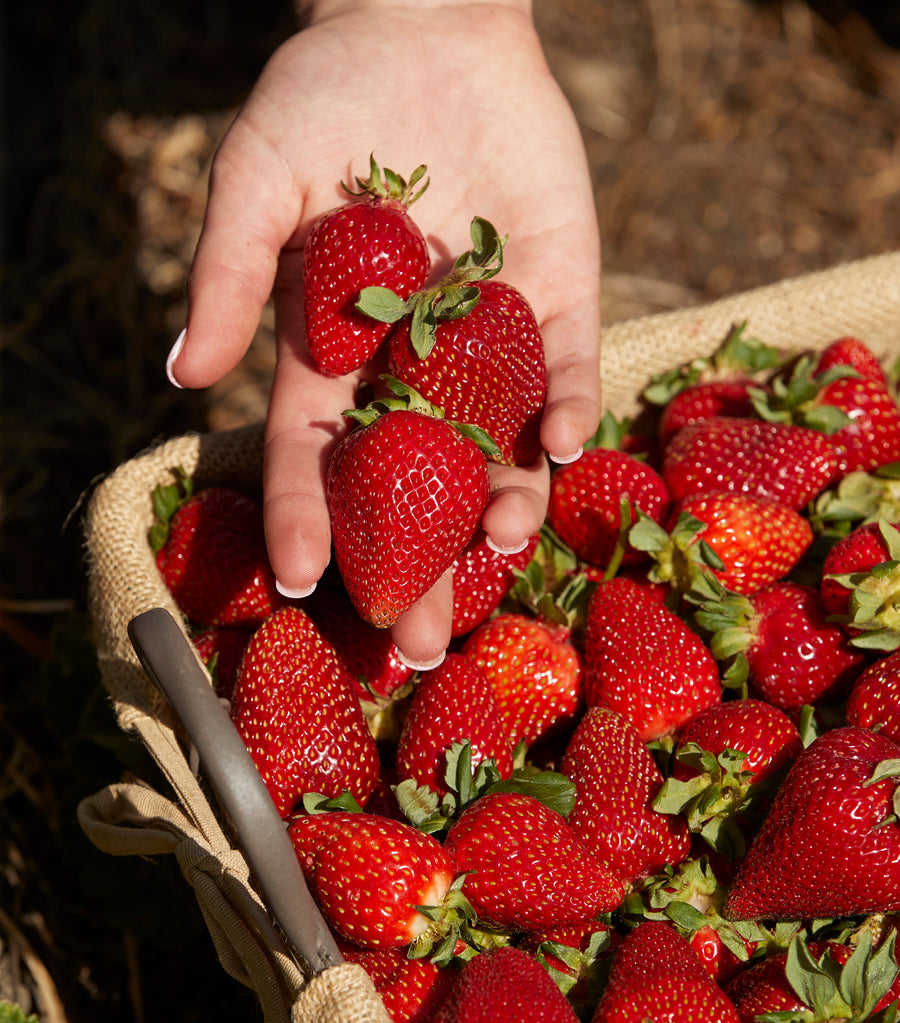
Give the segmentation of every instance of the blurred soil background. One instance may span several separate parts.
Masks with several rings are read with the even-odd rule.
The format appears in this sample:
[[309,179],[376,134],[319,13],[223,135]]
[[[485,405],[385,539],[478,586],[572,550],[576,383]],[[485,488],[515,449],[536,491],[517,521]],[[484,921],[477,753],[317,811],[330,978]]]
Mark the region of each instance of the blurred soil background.
[[[221,384],[200,395],[174,391],[164,378],[164,357],[184,321],[184,283],[203,215],[207,171],[214,149],[267,56],[295,28],[290,4],[276,0],[136,0],[125,8],[111,0],[33,1],[0,5],[2,51],[2,395],[0,637],[0,994],[48,1022],[257,1019],[255,998],[221,970],[191,893],[172,863],[114,859],[93,849],[74,821],[77,802],[130,769],[154,778],[143,751],[113,726],[87,639],[79,506],[92,481],[161,436],[224,428],[263,418],[272,361],[272,319],[266,315],[246,360]],[[841,0],[535,0],[535,16],[551,63],[582,124],[594,179],[604,250],[605,322],[679,307],[897,248],[900,234],[900,4]]]

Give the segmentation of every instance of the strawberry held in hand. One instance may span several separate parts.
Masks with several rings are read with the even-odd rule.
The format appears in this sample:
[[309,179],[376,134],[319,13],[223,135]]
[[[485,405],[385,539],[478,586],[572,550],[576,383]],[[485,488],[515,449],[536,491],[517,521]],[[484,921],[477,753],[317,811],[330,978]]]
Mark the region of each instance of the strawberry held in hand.
[[385,289],[372,289],[363,294],[359,307],[373,316],[397,322],[389,338],[389,372],[422,393],[424,397],[445,409],[448,417],[480,427],[492,437],[500,449],[494,460],[507,464],[531,466],[543,452],[539,435],[547,384],[543,342],[536,318],[526,298],[511,285],[492,279],[501,269],[503,242],[492,225],[480,217],[472,221],[473,249],[459,258],[450,273],[440,282],[403,302]]
[[484,449],[495,450],[488,437],[479,431],[444,420],[442,410],[426,402],[412,389],[392,380],[395,392],[402,397],[377,401],[361,411],[346,412],[361,424],[341,441],[332,455],[327,472],[327,497],[337,566],[350,596],[361,617],[379,628],[388,627],[436,582],[475,535],[491,492]]
[[334,652],[307,614],[290,604],[277,611],[256,630],[247,647],[232,701],[232,718],[282,817],[289,815],[304,794],[312,792],[335,797],[348,790],[360,805],[365,805],[377,781],[379,770],[377,751],[350,680]]
[[330,375],[346,374],[362,366],[384,342],[390,327],[360,313],[354,306],[363,287],[387,286],[405,298],[423,286],[431,264],[425,240],[406,210],[425,189],[427,182],[418,193],[414,189],[425,173],[424,165],[416,169],[408,183],[387,168],[383,173],[372,156],[368,181],[357,178],[358,192],[344,187],[354,200],[327,212],[314,224],[305,242],[303,264],[304,307],[308,348],[319,370]]
[[823,733],[797,759],[777,793],[770,810],[737,873],[724,907],[724,915],[731,919],[797,919],[859,915],[900,910],[900,825],[897,821],[900,745],[868,729],[846,726]]

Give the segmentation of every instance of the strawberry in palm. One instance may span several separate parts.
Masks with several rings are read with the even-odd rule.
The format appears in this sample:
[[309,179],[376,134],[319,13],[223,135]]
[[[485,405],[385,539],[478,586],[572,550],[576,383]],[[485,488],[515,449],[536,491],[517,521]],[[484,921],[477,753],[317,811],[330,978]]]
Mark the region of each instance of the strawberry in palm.
[[354,306],[363,287],[386,286],[405,298],[423,286],[430,268],[427,244],[406,209],[428,187],[426,183],[418,193],[414,189],[425,173],[424,165],[416,169],[408,183],[390,170],[381,170],[371,157],[369,180],[357,179],[358,192],[344,187],[354,200],[327,212],[313,225],[304,247],[303,266],[304,308],[308,348],[317,367],[326,374],[337,375],[351,372],[370,359],[385,340],[390,327],[361,314]]
[[513,771],[512,752],[513,746],[491,684],[476,664],[461,654],[449,653],[439,667],[423,673],[416,685],[396,750],[397,775],[400,781],[411,779],[418,785],[426,785],[441,795],[448,793],[445,777],[448,751],[454,743],[468,741],[471,747],[471,762],[474,769],[484,760],[492,759],[501,778],[507,778]]
[[369,289],[362,295],[359,307],[370,315],[397,323],[389,338],[389,371],[446,410],[448,417],[480,427],[492,437],[500,449],[495,459],[506,464],[532,465],[542,453],[539,432],[547,385],[543,341],[534,313],[524,296],[509,284],[491,279],[501,270],[503,242],[492,225],[478,217],[472,223],[473,249],[459,257],[450,273],[434,287],[425,289],[404,302],[386,289]]
[[722,688],[715,659],[697,634],[688,627],[680,617],[663,605],[643,587],[628,578],[613,578],[598,585],[588,604],[584,646],[585,694],[588,706],[605,706],[621,714],[636,730],[642,740],[647,741],[669,735],[700,711],[721,701]]
[[415,391],[395,381],[391,383],[400,397],[373,402],[366,409],[345,413],[357,419],[360,425],[340,442],[329,461],[326,485],[336,562],[347,591],[362,618],[380,628],[388,627],[439,579],[475,535],[491,492],[486,459],[481,446],[494,451],[489,438],[477,430],[445,420],[441,410],[423,401]]
[[681,862],[690,851],[691,839],[685,822],[680,817],[657,813],[651,806],[663,784],[663,777],[651,754],[635,729],[619,713],[602,707],[593,707],[583,716],[567,745],[561,770],[576,786],[575,805],[566,820],[584,843],[610,871],[626,883],[656,872],[668,864]]
[[335,653],[309,617],[297,607],[286,606],[277,611],[256,630],[247,646],[232,703],[232,718],[282,817],[289,815],[303,795],[310,792],[335,797],[347,790],[363,806],[375,787],[379,771],[377,751],[350,680]]
[[662,921],[646,920],[630,932],[613,955],[608,983],[592,1018],[594,1023],[645,1023],[648,1019],[658,1023],[742,1023],[736,1009],[730,1000],[715,983],[688,942],[671,924]]
[[150,531],[150,540],[162,578],[179,608],[191,621],[204,626],[257,625],[285,602],[277,590],[266,547],[262,513],[257,503],[245,495],[227,487],[209,487],[194,492],[191,481],[179,472],[176,484],[157,487],[153,495],[155,521]]
[[454,881],[450,860],[437,840],[400,821],[365,813],[336,811],[295,817],[288,830],[303,872],[327,920],[339,935],[363,948],[385,949],[406,946],[425,936],[432,921],[416,907],[439,907]]
[[846,726],[823,733],[799,755],[774,798],[772,806],[738,870],[724,906],[724,915],[731,919],[793,919],[859,915],[900,910],[900,825],[896,820],[900,746],[886,737],[867,729]]
[[468,874],[462,889],[481,922],[510,931],[535,930],[580,922],[594,915],[616,909],[624,893],[622,883],[589,852],[561,815],[530,795],[514,792],[497,792],[484,795],[471,804],[449,830],[444,847],[450,857],[456,874]]

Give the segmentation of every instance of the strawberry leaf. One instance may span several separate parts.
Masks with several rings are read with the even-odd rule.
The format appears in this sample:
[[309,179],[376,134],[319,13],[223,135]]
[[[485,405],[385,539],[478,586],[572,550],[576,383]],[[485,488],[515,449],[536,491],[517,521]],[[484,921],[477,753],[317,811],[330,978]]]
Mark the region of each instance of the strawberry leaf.
[[509,779],[497,781],[486,790],[485,794],[492,794],[500,792],[513,792],[530,796],[566,818],[571,812],[575,804],[576,790],[574,783],[561,773],[550,771],[536,771],[532,768],[516,769]]
[[389,288],[382,286],[369,286],[361,290],[355,308],[369,317],[384,323],[395,323],[409,314],[411,310],[410,303],[402,298]]

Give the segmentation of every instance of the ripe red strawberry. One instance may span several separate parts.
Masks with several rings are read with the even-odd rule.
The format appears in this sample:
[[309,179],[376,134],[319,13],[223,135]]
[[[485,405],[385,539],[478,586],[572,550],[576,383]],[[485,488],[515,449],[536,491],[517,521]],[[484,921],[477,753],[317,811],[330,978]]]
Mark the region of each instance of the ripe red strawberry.
[[193,492],[190,483],[181,477],[180,484],[157,488],[153,496],[157,520],[150,532],[151,545],[156,553],[157,566],[178,607],[188,619],[200,625],[256,625],[285,602],[277,590],[266,547],[261,508],[250,498],[227,487],[210,487]]
[[752,694],[793,715],[805,704],[833,703],[845,695],[866,663],[863,653],[849,645],[843,629],[830,619],[818,587],[781,579],[748,597],[727,596],[706,602],[696,614],[697,623],[711,632],[710,647],[716,657],[729,665],[723,674],[738,683],[746,680]]
[[[547,521],[559,538],[583,561],[602,568],[608,564],[619,540],[622,500],[628,501],[631,522],[636,519],[635,506],[656,522],[662,522],[669,509],[669,496],[661,477],[652,467],[624,451],[599,447],[585,451],[577,461],[557,468],[553,473],[547,514]],[[621,563],[627,565],[646,560],[646,554],[626,544]]]
[[473,768],[488,758],[494,761],[501,778],[508,778],[513,770],[512,743],[491,684],[476,664],[462,654],[449,653],[441,665],[422,674],[415,687],[410,705],[396,749],[396,767],[399,780],[413,779],[418,785],[426,785],[442,795],[449,791],[445,778],[447,752],[453,743],[470,741]]
[[651,1019],[658,1023],[741,1023],[738,1014],[730,1000],[715,983],[686,939],[671,924],[647,919],[627,935],[612,958],[608,983],[593,1018],[596,1023],[642,1023]]
[[217,695],[224,699],[231,700],[238,677],[244,652],[253,633],[253,629],[234,626],[212,626],[204,630],[192,638],[193,643],[210,672]]
[[791,508],[771,500],[744,493],[719,493],[691,494],[680,501],[673,510],[666,525],[669,530],[674,529],[679,516],[686,514],[703,524],[697,530],[697,538],[710,547],[723,566],[709,569],[726,589],[742,594],[750,594],[783,577],[797,564],[812,542],[813,532],[808,520]]
[[354,308],[363,287],[387,286],[405,298],[422,287],[431,268],[426,241],[406,210],[424,189],[413,191],[425,172],[425,166],[417,168],[408,183],[388,169],[382,171],[372,157],[369,180],[357,179],[358,191],[347,190],[354,199],[322,215],[313,226],[305,243],[303,261],[303,298],[308,348],[319,370],[331,375],[347,374],[365,364],[386,338],[390,328]]
[[[767,1013],[783,1013],[785,1018],[817,1020],[844,1019],[869,1019],[895,1001],[900,993],[900,983],[891,981],[891,974],[896,972],[896,963],[890,946],[885,945],[873,953],[869,933],[856,948],[833,941],[812,941],[807,944],[801,936],[794,937],[788,951],[770,955],[753,964],[730,980],[724,989],[738,1010],[741,1023],[753,1023]],[[851,958],[855,959],[849,968],[842,969]]]
[[853,471],[868,471],[900,459],[900,411],[880,365],[872,352],[859,339],[843,338],[826,347],[815,369],[815,376],[837,366],[849,366],[861,375],[843,376],[824,385],[814,400],[813,406],[824,404],[835,406],[849,416],[850,421],[833,432],[830,437],[838,452],[839,472],[842,476]]
[[[731,919],[793,919],[859,915],[900,910],[900,829],[894,807],[900,747],[891,740],[867,729],[848,726],[825,732],[800,754],[775,796],[770,811],[737,871],[724,907],[724,915]],[[887,776],[873,782],[880,764]]]
[[319,793],[333,798],[348,790],[360,805],[365,804],[377,781],[379,771],[377,751],[349,679],[334,652],[309,617],[297,607],[286,606],[277,611],[256,630],[247,647],[232,704],[232,717],[282,817],[288,816],[305,793]]
[[371,979],[393,1023],[430,1023],[434,1014],[447,996],[457,977],[457,972],[453,969],[440,967],[428,958],[409,958],[404,948],[364,949],[339,940],[338,946],[346,962],[356,963],[363,967]]
[[340,936],[364,948],[389,948],[409,945],[428,931],[431,920],[416,907],[440,907],[454,877],[448,856],[436,839],[402,822],[366,813],[336,811],[297,817],[290,824],[288,831],[304,873],[325,917]]
[[622,715],[603,707],[592,707],[585,713],[568,742],[560,770],[576,785],[575,805],[567,819],[574,831],[605,866],[625,883],[655,873],[667,864],[679,863],[689,853],[691,841],[685,822],[678,817],[657,813],[651,805],[663,784],[662,773],[636,730]]
[[829,485],[836,475],[838,461],[833,444],[824,433],[803,427],[751,418],[714,416],[684,427],[672,439],[663,455],[663,478],[674,501],[678,501],[691,494],[722,490],[746,493],[770,499],[799,510]]
[[604,706],[616,711],[629,721],[644,742],[671,734],[701,710],[721,701],[722,691],[717,664],[708,648],[680,617],[663,605],[643,587],[626,578],[615,578],[598,585],[589,600],[584,645],[585,695],[588,706]]
[[900,530],[884,520],[859,525],[832,546],[823,563],[821,590],[823,600],[828,611],[840,623],[856,645],[885,650],[895,649],[900,639]]
[[872,729],[900,744],[900,649],[873,663],[858,676],[848,698],[845,710],[846,724]]
[[479,797],[449,829],[444,845],[457,875],[468,873],[462,890],[478,916],[479,922],[515,932],[572,924],[616,908],[624,895],[623,884],[588,851],[561,815],[530,795],[513,792],[500,792]]
[[319,585],[314,593],[303,600],[302,607],[315,622],[326,639],[334,647],[336,654],[354,683],[354,689],[360,699],[381,701],[388,700],[412,679],[413,671],[400,659],[397,646],[388,631],[379,629],[360,617],[345,591]]
[[361,424],[340,442],[330,460],[327,476],[327,496],[336,562],[347,591],[362,618],[381,629],[389,626],[438,580],[474,536],[491,493],[486,460],[477,443],[438,415],[438,411],[407,392],[409,405],[397,408],[391,400],[377,402],[356,415]]
[[578,1023],[573,1009],[548,973],[535,957],[517,947],[505,946],[477,955],[465,964],[458,979],[434,1019],[434,1023],[496,1023],[501,1020],[505,1023]]
[[479,666],[492,685],[504,720],[514,744],[523,741],[528,745],[563,730],[574,721],[582,705],[583,692],[581,659],[573,643],[570,626],[516,612],[506,612],[490,618],[468,635],[461,651]]
[[661,444],[663,448],[682,427],[713,416],[748,417],[754,414],[752,399],[748,390],[752,385],[750,379],[722,379],[702,381],[687,387],[677,393],[663,407],[658,426]]
[[489,617],[498,607],[515,581],[515,572],[524,570],[533,556],[539,541],[539,535],[532,536],[524,549],[513,554],[502,554],[489,547],[484,532],[480,531],[453,563],[453,603],[452,636],[459,637],[472,631]]
[[802,745],[798,729],[788,716],[770,704],[755,699],[733,699],[699,712],[680,733],[675,748],[671,775],[654,801],[654,808],[660,812],[683,814],[692,832],[700,835],[710,847],[731,858],[742,857],[746,849],[746,835],[758,826],[765,808],[766,781],[777,782],[777,776],[801,751]]
[[434,346],[423,356],[417,352],[411,332],[412,320],[400,320],[389,339],[389,372],[418,390],[427,398],[445,409],[448,417],[479,426],[487,432],[502,451],[497,460],[506,464],[532,465],[542,453],[539,431],[546,391],[546,371],[542,338],[534,313],[524,296],[510,285],[493,279],[477,283],[479,298],[473,309],[461,317],[439,321],[434,334]]

